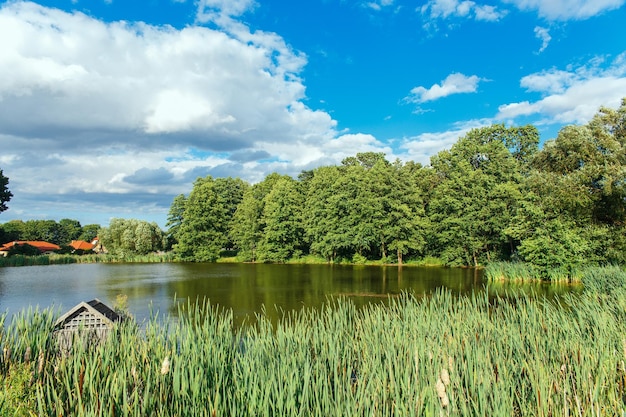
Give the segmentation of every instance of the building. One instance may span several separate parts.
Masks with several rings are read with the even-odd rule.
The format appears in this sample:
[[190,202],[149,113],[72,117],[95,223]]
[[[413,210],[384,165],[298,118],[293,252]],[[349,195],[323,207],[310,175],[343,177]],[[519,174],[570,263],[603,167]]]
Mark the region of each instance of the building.
[[91,243],[81,240],[72,240],[69,246],[71,246],[76,252],[76,250],[87,251],[93,250],[95,246],[95,244]]
[[125,318],[97,299],[86,302],[82,302],[71,309],[57,320],[54,327],[54,332],[60,347],[62,351],[68,351],[76,337],[80,337],[89,342],[97,343],[107,337],[110,332],[116,323],[122,322]]
[[42,254],[48,254],[53,253],[61,249],[61,247],[55,244],[43,241],[13,241],[0,246],[0,256],[7,256],[9,252],[12,248],[16,246],[27,245],[37,248]]

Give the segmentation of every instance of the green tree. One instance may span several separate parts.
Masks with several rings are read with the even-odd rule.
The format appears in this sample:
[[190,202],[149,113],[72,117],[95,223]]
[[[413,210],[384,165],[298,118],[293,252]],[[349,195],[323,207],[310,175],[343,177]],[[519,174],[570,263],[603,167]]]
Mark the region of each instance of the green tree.
[[263,200],[262,222],[264,226],[263,234],[259,245],[258,256],[260,261],[283,262],[302,253],[303,238],[304,232],[302,224],[302,218],[303,196],[299,188],[299,183],[291,178],[287,177],[278,180]]
[[82,232],[82,226],[78,220],[66,219],[61,219],[59,222],[60,234],[60,238],[61,244],[65,245],[69,244],[73,240],[77,240],[81,236]]
[[55,220],[29,220],[24,223],[21,239],[33,241],[44,241],[60,245],[66,243],[62,241],[63,239],[63,234],[61,226]]
[[431,164],[439,181],[433,189],[429,203],[429,215],[432,225],[434,249],[447,264],[454,265],[473,265],[508,256],[511,246],[509,239],[503,232],[512,220],[521,197],[520,186],[526,161],[532,157],[535,140],[530,138],[539,138],[536,129],[527,126],[523,128],[506,128],[501,125],[471,130],[447,151],[443,151],[431,158]]
[[1,225],[0,226],[2,232],[0,235],[1,240],[0,243],[5,243],[14,241],[19,240],[23,240],[24,222],[20,220],[12,220]]
[[13,196],[13,194],[9,191],[8,186],[9,182],[9,178],[3,175],[3,170],[0,169],[0,213],[8,209],[6,203],[10,201]]
[[79,235],[78,240],[82,240],[88,242],[92,242],[97,236],[98,238],[98,232],[101,228],[102,227],[98,224],[89,224],[84,226],[83,225],[80,236]]
[[103,228],[99,231],[98,236],[102,244],[110,254],[121,256],[143,255],[163,249],[164,233],[155,222],[150,223],[142,220],[114,218],[110,222],[109,227]]
[[238,206],[235,213],[231,224],[230,235],[238,251],[238,259],[245,261],[256,261],[258,257],[258,248],[263,236],[265,225],[263,217],[263,213],[265,204],[265,197],[270,193],[277,182],[283,179],[290,179],[290,177],[282,175],[276,173],[272,173],[259,183],[255,184],[247,189],[243,196],[242,200]]
[[214,179],[210,176],[196,180],[186,202],[177,238],[179,242],[174,245],[174,250],[181,259],[189,261],[210,262],[217,260],[222,250],[228,248],[232,245],[229,234],[235,211],[243,196],[245,184],[242,180],[229,178]]
[[167,229],[167,236],[168,240],[171,244],[175,244],[178,240],[178,236],[180,232],[180,229],[184,219],[184,214],[186,202],[187,200],[184,194],[180,194],[175,197],[171,205],[169,210],[166,225]]
[[403,264],[403,256],[411,252],[421,252],[425,249],[426,237],[429,225],[425,211],[425,204],[422,191],[419,186],[420,177],[425,176],[425,171],[421,166],[410,163],[404,165],[397,161],[391,167],[389,174],[385,178],[384,189],[389,190],[384,195],[385,216],[382,225],[382,232],[383,240],[388,248],[395,251],[398,265]]
[[344,236],[346,232],[340,224],[341,217],[345,215],[342,206],[336,204],[338,200],[336,194],[336,183],[342,174],[337,166],[325,166],[312,170],[312,175],[308,175],[306,181],[305,217],[304,222],[306,238],[310,245],[310,249],[312,253],[321,255],[330,261],[334,261],[346,244]]

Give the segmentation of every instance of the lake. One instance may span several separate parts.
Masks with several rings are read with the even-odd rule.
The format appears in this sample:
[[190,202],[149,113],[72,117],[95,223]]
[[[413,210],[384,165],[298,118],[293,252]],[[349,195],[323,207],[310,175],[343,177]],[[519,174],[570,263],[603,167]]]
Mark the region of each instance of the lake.
[[503,294],[513,291],[532,291],[550,296],[564,292],[579,291],[576,287],[539,284],[522,287],[511,285],[491,285],[486,290],[481,270],[456,268],[398,266],[290,265],[259,264],[193,263],[149,264],[78,264],[0,268],[0,312],[8,311],[10,315],[32,306],[59,308],[61,314],[80,302],[97,298],[110,306],[114,305],[117,296],[122,293],[128,297],[128,308],[139,322],[150,317],[151,312],[158,312],[160,316],[176,315],[178,303],[207,299],[214,305],[232,309],[237,324],[265,308],[267,315],[274,319],[281,316],[281,311],[288,311],[304,307],[319,308],[331,297],[347,297],[359,306],[374,302],[385,302],[389,297],[408,292],[421,296],[444,288],[458,294],[487,290],[492,294]]

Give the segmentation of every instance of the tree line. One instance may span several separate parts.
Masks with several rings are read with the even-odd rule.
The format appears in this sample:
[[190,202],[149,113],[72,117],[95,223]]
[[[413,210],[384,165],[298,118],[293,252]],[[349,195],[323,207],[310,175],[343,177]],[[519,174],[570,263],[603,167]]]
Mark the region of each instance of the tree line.
[[474,266],[496,261],[523,261],[533,264],[540,270],[569,269],[588,264],[624,264],[626,260],[626,206],[626,98],[618,109],[602,108],[588,124],[566,126],[540,149],[538,130],[532,125],[507,127],[501,124],[471,130],[450,148],[433,156],[428,167],[414,162],[388,161],[382,153],[365,152],[345,159],[338,165],[324,166],[301,172],[298,178],[273,173],[254,185],[237,178],[197,178],[189,194],[175,197],[170,207],[165,232],[154,223],[131,219],[113,219],[107,228],[91,225],[83,227],[76,221],[65,219],[58,223],[49,220],[13,221],[0,225],[0,238],[7,240],[46,240],[56,244],[98,235],[110,253],[124,255],[170,250],[182,261],[215,261],[227,251],[241,261],[281,262],[313,256],[332,262],[364,262],[370,260],[402,263],[414,259],[435,258],[450,266]]
[[82,240],[90,242],[98,235],[98,231],[102,228],[99,224],[91,224],[83,226],[78,220],[70,219],[63,219],[58,222],[54,220],[30,220],[26,221],[18,220],[12,220],[0,225],[0,244],[18,240],[27,241],[46,241],[61,246],[69,245],[72,240]]
[[540,149],[538,130],[533,126],[509,127],[499,124],[472,130],[458,140],[452,147],[433,156],[429,167],[412,162],[388,161],[382,153],[360,153],[336,166],[325,166],[301,173],[297,179],[274,173],[253,186],[238,178],[198,178],[189,194],[176,196],[170,208],[167,227],[174,251],[182,261],[215,261],[225,249],[235,250],[240,261],[281,262],[307,255],[323,256],[328,262],[376,260],[401,263],[410,258],[436,257],[448,265],[477,265],[499,260],[517,260],[531,263],[540,268],[570,268],[590,263],[625,263],[626,243],[624,224],[626,213],[626,102],[625,98],[618,109],[602,108],[588,124],[566,126]]

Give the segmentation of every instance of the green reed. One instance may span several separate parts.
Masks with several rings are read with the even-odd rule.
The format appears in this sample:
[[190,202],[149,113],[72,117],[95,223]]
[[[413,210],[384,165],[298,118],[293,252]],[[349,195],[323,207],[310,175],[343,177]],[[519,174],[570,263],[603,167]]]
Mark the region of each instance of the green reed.
[[[358,308],[347,299],[331,299],[323,309],[289,312],[276,324],[262,313],[245,326],[234,328],[232,312],[201,301],[181,306],[177,321],[154,317],[140,327],[132,322],[119,326],[105,342],[93,346],[76,340],[70,355],[47,355],[40,373],[33,371],[31,388],[37,395],[37,415],[105,416],[122,415],[139,416],[309,416],[350,415],[387,416],[494,415],[571,416],[622,415],[626,410],[626,290],[623,271],[607,269],[586,274],[588,288],[580,294],[562,296],[550,301],[527,295],[490,299],[486,292],[461,298],[443,290],[429,298],[417,299],[409,295],[389,300],[388,307],[379,304]],[[1,344],[13,352],[8,360],[14,363],[24,362],[25,346],[55,352],[46,313],[32,311],[14,318],[2,335]]]
[[587,268],[555,268],[548,271],[543,271],[531,264],[520,262],[491,262],[485,268],[485,278],[490,282],[501,282],[505,281],[520,282],[534,282],[545,281],[555,283],[580,283]]

